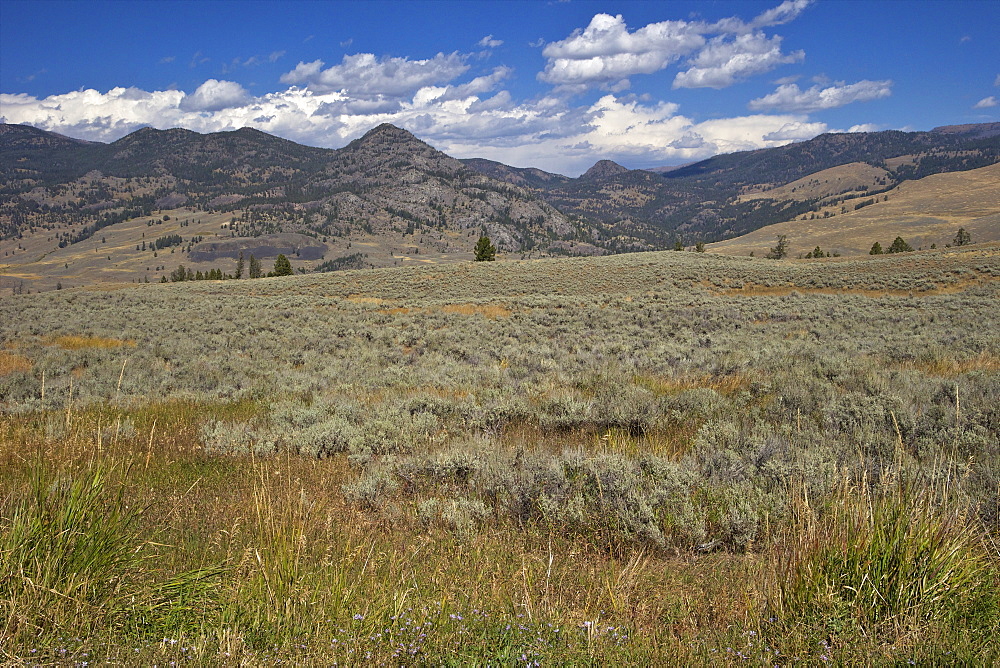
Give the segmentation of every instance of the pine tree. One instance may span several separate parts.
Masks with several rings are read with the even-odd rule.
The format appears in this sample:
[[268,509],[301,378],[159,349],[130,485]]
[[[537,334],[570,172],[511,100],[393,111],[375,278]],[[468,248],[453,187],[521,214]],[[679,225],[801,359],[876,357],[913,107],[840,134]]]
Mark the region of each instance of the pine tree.
[[244,266],[245,268],[244,254],[241,249],[237,262],[235,278],[239,279],[243,278]]
[[883,254],[883,250],[879,242],[876,241],[869,252],[870,255],[874,255]]
[[286,276],[293,275],[293,271],[290,262],[284,254],[279,254],[274,264],[273,275],[276,276]]
[[887,251],[887,253],[891,253],[910,252],[914,249],[898,235]]
[[953,241],[953,246],[962,246],[967,245],[971,243],[971,235],[964,228],[960,228],[957,233]]
[[782,259],[787,256],[788,249],[787,236],[785,235],[779,235],[777,239],[778,242],[776,246],[771,248],[767,256],[770,259]]
[[488,237],[484,235],[480,238],[475,247],[474,252],[476,261],[495,261],[496,249]]
[[260,261],[251,253],[249,261],[249,278],[254,279],[259,278],[263,275]]

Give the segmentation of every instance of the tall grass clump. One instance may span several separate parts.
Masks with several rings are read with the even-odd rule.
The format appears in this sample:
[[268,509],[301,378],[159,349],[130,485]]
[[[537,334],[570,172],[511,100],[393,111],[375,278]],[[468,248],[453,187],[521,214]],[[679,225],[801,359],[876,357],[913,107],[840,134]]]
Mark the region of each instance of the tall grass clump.
[[32,476],[29,493],[13,504],[0,525],[0,607],[9,623],[5,633],[16,639],[56,631],[66,622],[80,623],[116,615],[132,596],[136,573],[141,569],[140,541],[137,531],[139,510],[127,506],[120,492],[109,492],[107,485],[108,470],[99,466],[75,478],[59,477],[38,469]]
[[0,618],[6,620],[0,631],[0,646],[9,641],[13,647],[26,647],[63,635],[87,636],[97,633],[148,636],[198,625],[198,619],[212,608],[213,589],[222,567],[211,567],[179,573],[165,579],[157,577],[151,563],[150,542],[143,538],[141,524],[142,508],[131,503],[124,485],[115,482],[116,477],[129,474],[116,465],[94,464],[74,474],[52,472],[43,462],[33,466],[27,493],[18,498],[12,495],[0,509]]
[[827,640],[849,642],[859,634],[886,643],[912,644],[916,638],[962,641],[976,645],[1000,632],[1000,569],[996,544],[973,517],[943,501],[930,487],[911,480],[900,480],[877,485],[843,486],[827,503],[824,511],[814,512],[806,500],[798,502],[796,517],[784,543],[784,557],[777,568],[771,605],[781,622],[798,627],[797,632]]

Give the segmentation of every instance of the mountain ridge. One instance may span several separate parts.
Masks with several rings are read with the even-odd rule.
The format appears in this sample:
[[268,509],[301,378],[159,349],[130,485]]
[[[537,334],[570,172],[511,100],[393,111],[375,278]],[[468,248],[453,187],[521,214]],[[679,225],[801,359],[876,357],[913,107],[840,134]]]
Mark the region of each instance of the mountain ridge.
[[[721,155],[665,171],[631,169],[603,159],[577,178],[476,158],[457,160],[400,127],[382,123],[340,149],[309,147],[250,128],[203,134],[188,130],[143,128],[109,144],[80,141],[28,126],[0,125],[0,244],[21,262],[26,236],[46,238],[30,247],[39,256],[74,246],[124,223],[141,232],[130,220],[163,227],[162,212],[191,213],[196,221],[213,221],[215,228],[171,229],[171,233],[189,232],[184,248],[193,249],[201,237],[253,238],[271,234],[306,234],[325,244],[334,259],[363,254],[372,267],[408,261],[449,261],[466,257],[479,234],[489,235],[502,252],[527,256],[640,251],[733,238],[764,226],[854,206],[849,200],[870,196],[930,174],[973,169],[1000,161],[1000,124],[942,126],[931,131],[829,134],[781,147]],[[788,192],[780,187],[852,161],[872,167],[865,183],[850,183],[850,170],[841,185]],[[142,238],[129,243],[142,251]]]

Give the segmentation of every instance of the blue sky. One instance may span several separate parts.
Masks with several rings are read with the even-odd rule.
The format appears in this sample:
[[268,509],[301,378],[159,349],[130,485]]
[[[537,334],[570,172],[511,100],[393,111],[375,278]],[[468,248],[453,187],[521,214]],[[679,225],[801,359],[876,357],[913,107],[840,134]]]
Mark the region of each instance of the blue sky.
[[718,153],[780,145],[830,131],[909,129],[1000,120],[1000,2],[794,0],[763,2],[417,2],[75,2],[0,0],[0,118],[82,138],[110,142],[140,127],[184,127],[204,133],[250,126],[306,144],[338,148],[381,122],[395,123],[455,157],[482,157],[574,175],[606,157],[632,168],[684,163]]

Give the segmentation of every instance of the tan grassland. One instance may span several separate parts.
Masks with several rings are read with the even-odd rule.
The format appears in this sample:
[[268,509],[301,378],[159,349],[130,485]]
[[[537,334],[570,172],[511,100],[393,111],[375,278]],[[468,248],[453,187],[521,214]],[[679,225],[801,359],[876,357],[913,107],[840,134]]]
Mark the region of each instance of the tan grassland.
[[[855,204],[871,198],[865,196],[821,209],[814,219],[799,219],[767,226],[740,237],[707,245],[707,251],[732,255],[766,255],[779,235],[787,235],[790,258],[804,255],[818,246],[825,252],[836,252],[846,256],[867,254],[876,240],[885,249],[899,235],[914,248],[929,248],[933,243],[940,249],[951,242],[959,228],[963,227],[971,234],[973,243],[1000,241],[1000,164],[974,170],[934,175],[915,181],[909,181],[883,194],[872,196],[876,203],[853,211]],[[840,212],[843,205],[849,210],[845,213]],[[832,216],[823,218],[825,211]]]
[[889,175],[885,169],[860,162],[855,162],[826,169],[777,187],[755,190],[742,194],[739,200],[744,201],[757,199],[790,200],[805,200],[845,194],[851,196],[863,195],[865,191],[860,187],[865,186],[872,190],[878,189],[879,181]]

